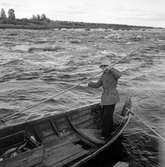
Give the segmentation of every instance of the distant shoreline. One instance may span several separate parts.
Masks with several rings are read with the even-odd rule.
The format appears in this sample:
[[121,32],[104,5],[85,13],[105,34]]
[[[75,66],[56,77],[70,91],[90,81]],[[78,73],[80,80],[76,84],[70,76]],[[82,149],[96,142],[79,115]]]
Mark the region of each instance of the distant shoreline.
[[19,24],[0,24],[0,29],[27,29],[40,30],[55,29],[59,29],[59,30],[63,28],[70,29],[85,29],[87,30],[101,28],[106,29],[123,30],[129,30],[150,29],[154,29],[154,27],[141,26],[125,25],[115,24],[111,24],[93,23],[76,22],[60,21],[53,21],[53,22],[46,24],[38,25],[40,24],[29,24],[31,25],[25,24],[27,25]]
[[40,30],[48,29],[52,29],[53,27],[42,25],[44,26],[38,25],[21,25],[7,24],[0,24],[0,29],[32,29],[36,30],[34,29],[38,30],[42,29]]

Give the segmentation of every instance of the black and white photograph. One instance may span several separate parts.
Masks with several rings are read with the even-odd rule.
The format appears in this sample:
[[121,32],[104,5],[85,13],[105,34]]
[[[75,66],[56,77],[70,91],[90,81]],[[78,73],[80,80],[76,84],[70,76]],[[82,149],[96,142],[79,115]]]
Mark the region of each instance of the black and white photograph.
[[0,0],[0,167],[165,167],[165,9],[165,0],[159,0],[47,0]]

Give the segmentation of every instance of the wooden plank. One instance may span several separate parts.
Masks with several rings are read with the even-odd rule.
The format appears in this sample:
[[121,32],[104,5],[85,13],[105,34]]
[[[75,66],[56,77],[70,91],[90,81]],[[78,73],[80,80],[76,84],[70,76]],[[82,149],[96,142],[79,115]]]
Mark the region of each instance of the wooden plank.
[[53,135],[43,138],[42,143],[42,144],[46,145],[44,144],[49,143],[53,141],[53,142],[57,142],[57,144],[59,140],[60,140],[58,136],[57,137],[55,133],[54,135]]
[[[70,142],[66,142],[66,143],[59,145],[55,147],[50,148],[45,150],[45,156],[48,157],[55,156],[52,154],[57,154],[57,156],[62,153],[64,149],[65,151],[67,148],[72,149],[74,149],[80,147],[79,145],[74,145],[74,144]],[[60,150],[60,153],[59,152]]]
[[54,119],[57,124],[66,124],[67,126],[67,123],[65,117],[61,117],[61,118]]
[[37,128],[41,135],[42,139],[49,136],[54,135],[55,135],[55,133],[49,121],[43,121],[41,122],[34,127]]
[[45,152],[45,157],[46,155],[44,162],[44,163],[46,166],[50,166],[54,164],[58,163],[70,157],[71,156],[76,154],[77,153],[82,152],[80,151],[85,150],[79,145],[74,145],[73,143],[70,143],[66,144],[60,147],[53,149],[50,150]]
[[58,164],[54,164],[50,167],[60,167],[69,163],[70,163],[75,160],[83,156],[88,154],[90,152],[86,150],[82,150],[81,152],[77,153],[76,153],[73,155],[69,157],[66,157],[68,158],[62,161],[57,163]]
[[92,128],[96,127],[94,128],[98,127],[94,124],[94,120],[92,119],[88,119],[90,120],[86,120],[78,124],[74,124],[76,127],[81,128],[91,128],[94,127]]
[[83,110],[85,111],[78,112],[68,116],[70,117],[70,118],[74,120],[75,118],[75,120],[81,117],[83,117],[87,115],[91,115],[91,110]]
[[60,139],[58,144],[55,145],[55,141],[54,143],[50,143],[46,145],[45,146],[46,151],[49,151],[53,149],[54,150],[60,148],[65,145],[70,144],[68,143],[73,143],[77,141],[78,140],[74,138],[70,139],[68,138],[67,140],[65,137],[65,140],[61,139]]
[[61,131],[63,129],[68,129],[66,128],[70,129],[70,127],[66,119],[64,118],[60,118],[59,120],[55,120],[55,123],[58,131]]
[[69,116],[69,118],[74,124],[78,124],[89,119],[93,119],[94,121],[94,117],[91,115],[89,114],[83,117],[80,117],[76,119],[72,119],[71,117],[71,120]]

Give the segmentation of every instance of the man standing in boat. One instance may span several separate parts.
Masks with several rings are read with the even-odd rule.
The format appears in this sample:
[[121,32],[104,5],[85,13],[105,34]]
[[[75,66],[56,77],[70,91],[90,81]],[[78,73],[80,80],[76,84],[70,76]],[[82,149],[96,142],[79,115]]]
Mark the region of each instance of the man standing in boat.
[[109,136],[113,126],[113,115],[115,108],[116,103],[119,101],[119,96],[118,92],[116,88],[117,86],[118,80],[121,76],[121,72],[113,68],[108,68],[108,64],[107,63],[103,63],[100,67],[103,71],[103,73],[100,78],[97,82],[90,82],[89,81],[88,86],[94,88],[98,88],[102,86],[103,90],[101,98],[101,104],[103,108],[102,117],[102,134],[105,138],[106,140]]

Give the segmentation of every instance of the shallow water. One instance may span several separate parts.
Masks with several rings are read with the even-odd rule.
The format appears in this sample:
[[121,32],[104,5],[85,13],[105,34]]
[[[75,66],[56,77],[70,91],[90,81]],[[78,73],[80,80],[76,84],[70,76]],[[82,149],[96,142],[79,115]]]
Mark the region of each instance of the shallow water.
[[[165,63],[165,30],[146,30],[130,31],[92,30],[90,31],[80,30],[9,30],[0,30],[0,117],[6,119],[6,125],[12,125],[19,122],[23,122],[60,112],[65,112],[70,109],[93,103],[100,101],[101,89],[93,89],[87,87],[87,82],[82,82],[88,78],[94,81],[98,79],[100,72],[99,65],[101,61],[108,61],[111,65],[123,57],[127,56],[124,60],[115,66],[115,67],[124,72],[118,84],[118,89],[121,96],[132,96],[133,104],[133,110],[151,125],[155,127],[160,134],[165,137],[165,120]],[[160,163],[154,160],[158,158],[158,150],[156,144],[151,149],[145,148],[145,141],[151,141],[147,143],[162,143],[156,136],[140,122],[133,118],[126,132],[127,140],[124,144],[134,156],[143,162],[141,166],[145,166],[146,163],[160,166]],[[80,83],[80,85],[62,95],[56,97],[60,92]],[[28,107],[37,104],[46,99],[48,100],[32,109],[24,110]],[[141,154],[140,158],[136,157],[136,153],[145,151],[147,152],[145,155]],[[133,144],[133,150],[130,149],[130,144]],[[4,123],[0,123],[0,127],[4,127]],[[145,164],[143,161],[145,158]]]

